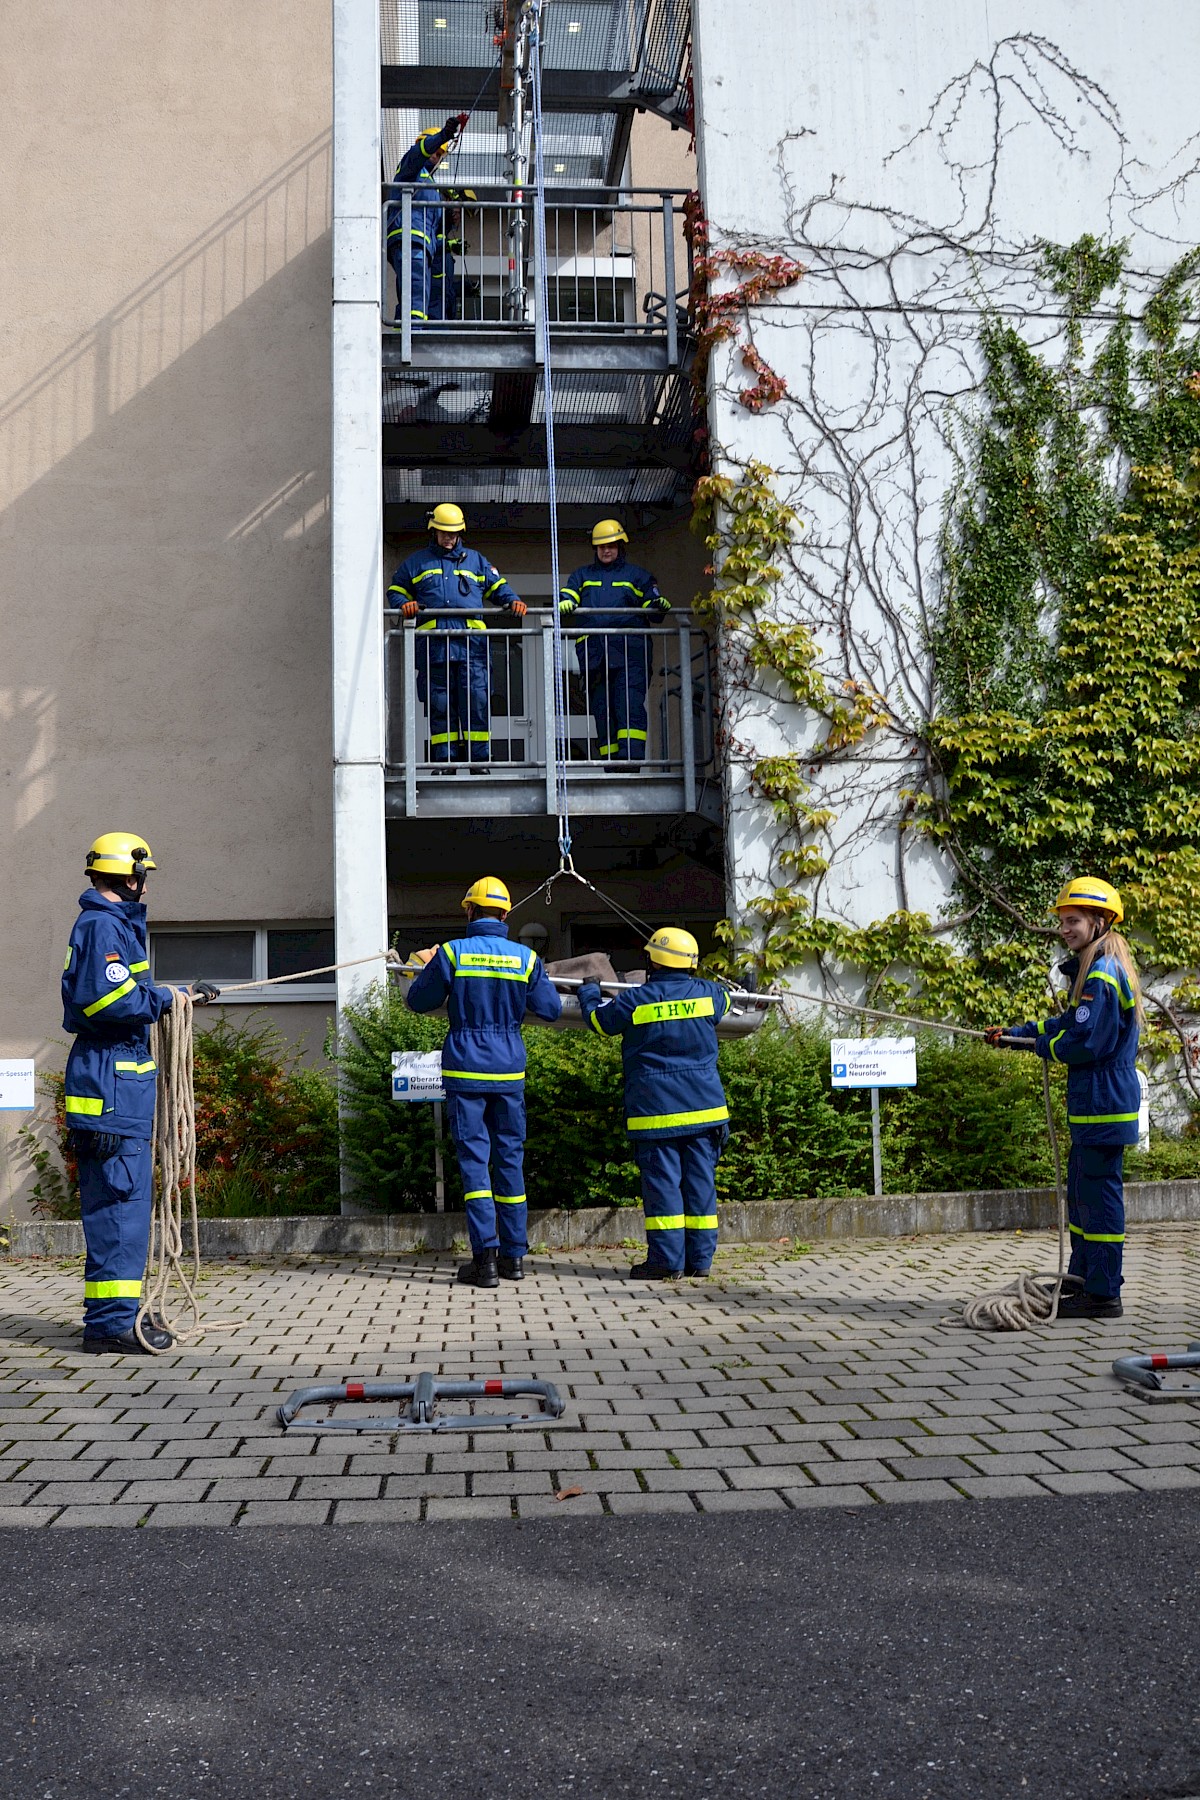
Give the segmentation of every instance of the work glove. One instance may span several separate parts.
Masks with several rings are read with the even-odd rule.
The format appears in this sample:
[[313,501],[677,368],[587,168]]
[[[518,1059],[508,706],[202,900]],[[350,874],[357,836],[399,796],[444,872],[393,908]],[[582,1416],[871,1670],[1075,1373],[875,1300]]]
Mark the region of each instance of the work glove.
[[469,115],[465,113],[449,116],[445,122],[444,132],[456,135],[468,124]]
[[400,610],[402,615],[407,618],[415,618],[418,614],[420,609],[419,604],[416,600],[408,600],[402,604]]
[[509,610],[515,618],[520,619],[526,616],[528,609],[526,603],[519,599],[511,603]]
[[209,981],[198,981],[192,985],[192,997],[194,1005],[205,1005],[216,1001],[220,996],[220,988]]
[[559,615],[564,617],[568,616],[576,610],[577,602],[570,599],[560,599],[558,606]]
[[602,1004],[602,992],[599,984],[594,981],[586,981],[576,992],[581,1006],[591,1010]]
[[984,1038],[987,1044],[993,1048],[1003,1048],[1001,1040],[1006,1033],[1006,1027],[997,1026],[985,1029]]

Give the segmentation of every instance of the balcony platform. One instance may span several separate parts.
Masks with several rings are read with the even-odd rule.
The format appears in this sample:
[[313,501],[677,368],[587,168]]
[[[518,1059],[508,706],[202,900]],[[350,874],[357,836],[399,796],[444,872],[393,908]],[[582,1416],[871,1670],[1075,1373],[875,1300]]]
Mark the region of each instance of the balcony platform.
[[[554,808],[543,771],[533,770],[510,771],[503,763],[490,764],[486,776],[461,769],[452,775],[420,773],[415,784],[415,811],[407,811],[404,773],[387,772],[385,809],[387,818],[553,817]],[[716,824],[720,819],[720,804],[716,781],[703,779],[688,785],[680,772],[590,767],[585,765],[569,770],[569,802],[572,814],[582,817],[645,815],[674,817],[691,812]]]

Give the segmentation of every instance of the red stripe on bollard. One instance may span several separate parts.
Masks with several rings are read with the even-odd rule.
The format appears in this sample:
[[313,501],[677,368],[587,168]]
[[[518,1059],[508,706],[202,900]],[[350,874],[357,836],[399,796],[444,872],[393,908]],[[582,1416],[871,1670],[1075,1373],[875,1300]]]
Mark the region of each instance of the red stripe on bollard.
[[504,1390],[503,1380],[485,1380],[484,1387],[485,1395],[502,1395]]
[[1170,1359],[1168,1355],[1159,1353],[1150,1355],[1150,1362],[1152,1369],[1164,1369],[1170,1367]]
[[362,1401],[365,1397],[364,1384],[357,1382],[347,1382],[345,1386],[345,1395],[347,1400]]

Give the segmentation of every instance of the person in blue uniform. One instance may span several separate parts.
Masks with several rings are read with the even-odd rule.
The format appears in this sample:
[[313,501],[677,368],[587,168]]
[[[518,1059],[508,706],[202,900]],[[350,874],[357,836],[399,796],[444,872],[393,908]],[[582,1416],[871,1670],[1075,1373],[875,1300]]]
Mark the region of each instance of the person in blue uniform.
[[397,292],[396,321],[401,320],[403,260],[407,255],[412,269],[410,315],[414,323],[424,326],[431,318],[449,316],[433,310],[435,272],[443,265],[446,212],[434,179],[434,172],[466,123],[467,114],[449,117],[442,128],[425,127],[396,167],[395,184],[413,184],[430,190],[427,202],[414,193],[411,210],[411,233],[405,244],[402,203],[394,200],[387,208],[387,256],[396,276]]
[[[144,837],[116,830],[98,836],[86,856],[90,887],[80,898],[80,912],[71,933],[62,978],[64,1027],[75,1034],[65,1069],[65,1115],[78,1168],[82,1218],[86,1246],[83,1348],[88,1353],[142,1353],[170,1348],[173,1338],[153,1320],[147,1317],[136,1335],[151,1222],[156,1065],[150,1049],[150,1027],[173,1003],[175,991],[150,980],[144,890],[147,873],[156,867]],[[197,983],[197,1001],[217,997],[217,988]]]
[[442,191],[445,203],[439,237],[435,245],[430,274],[429,303],[429,318],[434,321],[446,321],[462,318],[468,290],[477,292],[477,284],[467,282],[459,266],[463,251],[463,230],[462,201],[475,201],[474,190],[447,188]]
[[417,630],[432,636],[418,648],[416,675],[419,699],[428,704],[430,761],[486,764],[490,759],[490,668],[483,611],[483,602],[506,608],[515,618],[524,618],[528,608],[494,566],[479,553],[462,545],[465,518],[458,505],[444,501],[432,510],[428,523],[434,544],[408,557],[396,570],[384,602],[412,619],[428,609],[453,609],[455,616],[429,617]]
[[527,1013],[550,1023],[561,1015],[561,1001],[537,955],[520,941],[509,941],[506,918],[512,904],[506,885],[492,876],[475,882],[461,901],[468,920],[468,935],[439,946],[413,981],[406,1002],[415,1013],[430,1013],[446,1003],[450,1024],[441,1059],[449,1122],[461,1173],[472,1258],[457,1271],[459,1283],[486,1288],[497,1288],[500,1279],[521,1280],[527,1245],[523,1156],[526,1118],[524,1092],[526,1057],[520,1027]]
[[733,1004],[727,990],[697,976],[698,944],[690,932],[670,927],[655,931],[645,948],[656,971],[649,981],[604,1003],[598,983],[585,983],[579,990],[579,1002],[589,1027],[603,1038],[621,1036],[627,1132],[640,1171],[648,1251],[646,1260],[631,1266],[632,1279],[665,1280],[680,1276],[707,1277],[716,1250],[718,1225],[715,1173],[729,1136],[729,1113],[717,1066],[716,1024]]
[[559,611],[563,617],[584,614],[577,622],[589,626],[597,635],[588,634],[577,641],[589,708],[595,722],[601,762],[643,761],[647,753],[647,717],[645,701],[651,672],[651,642],[643,635],[613,635],[632,624],[631,612],[637,612],[639,625],[658,624],[670,609],[651,572],[627,560],[623,546],[630,540],[617,519],[604,519],[593,528],[594,561],[574,571],[560,592]]
[[1127,941],[1114,927],[1124,919],[1121,895],[1107,880],[1080,877],[1063,887],[1055,904],[1061,935],[1071,954],[1058,968],[1071,985],[1066,1008],[1056,1017],[988,1030],[987,1041],[1000,1048],[1002,1036],[1023,1040],[1039,1057],[1067,1066],[1067,1114],[1071,1140],[1067,1184],[1071,1256],[1057,1315],[1058,1319],[1121,1318],[1124,1244],[1123,1156],[1125,1147],[1137,1142],[1140,1093],[1136,1062],[1142,1012],[1138,974]]

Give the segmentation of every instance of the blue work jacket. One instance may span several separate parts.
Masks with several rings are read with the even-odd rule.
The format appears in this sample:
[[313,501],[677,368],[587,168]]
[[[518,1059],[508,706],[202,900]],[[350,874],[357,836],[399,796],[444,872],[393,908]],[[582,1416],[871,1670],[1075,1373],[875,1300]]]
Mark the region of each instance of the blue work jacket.
[[621,1036],[627,1131],[634,1140],[692,1136],[728,1122],[729,1115],[717,1065],[716,1022],[727,1014],[733,1002],[726,990],[687,971],[662,968],[647,983],[598,1004],[587,987],[580,990],[580,1004],[591,1030],[604,1037]]
[[66,1067],[65,1104],[68,1125],[146,1141],[150,1138],[155,1107],[156,1065],[150,1054],[150,1027],[172,1003],[173,992],[150,981],[145,904],[131,901],[111,902],[90,888],[80,897],[80,913],[71,934],[61,983],[65,1028],[75,1034]]
[[[1090,968],[1078,1002],[1059,1015],[1013,1027],[1009,1035],[1026,1038],[1039,1056],[1067,1066],[1067,1111],[1072,1140],[1078,1144],[1136,1144],[1140,1091],[1136,1068],[1139,1033],[1135,998],[1124,970],[1115,958],[1102,954]],[[1073,985],[1079,962],[1072,957],[1059,966],[1061,974]]]
[[430,545],[412,554],[397,569],[386,595],[387,606],[397,608],[414,599],[424,608],[448,608],[467,616],[461,619],[449,617],[431,618],[418,626],[419,631],[454,630],[456,641],[466,647],[462,627],[482,631],[486,629],[482,613],[484,602],[509,609],[520,598],[505,579],[484,556],[460,543],[453,552],[444,552]]
[[[423,205],[417,193],[413,195],[411,216],[413,236],[431,258],[444,235],[445,207],[442,203],[441,194],[429,165],[431,153],[447,144],[454,136],[443,131],[424,134],[407,150],[397,166],[394,178],[395,184],[429,186],[431,204]],[[393,257],[403,232],[402,202],[392,201],[387,208],[387,233],[389,257]]]
[[470,925],[466,937],[443,944],[410,986],[406,1004],[416,1013],[430,1013],[446,1002],[450,1024],[442,1055],[443,1080],[448,1091],[483,1093],[522,1084],[527,1060],[520,1026],[527,1013],[550,1023],[561,1015],[561,1000],[535,953],[519,941],[509,941],[505,922],[480,918]]
[[629,616],[630,609],[647,615],[637,622],[642,625],[658,623],[660,617],[670,609],[670,604],[660,593],[656,579],[651,572],[629,561],[622,554],[615,563],[606,566],[596,561],[575,570],[560,591],[560,612],[571,614],[581,610],[588,611],[587,625],[597,629],[629,627],[634,623]]

